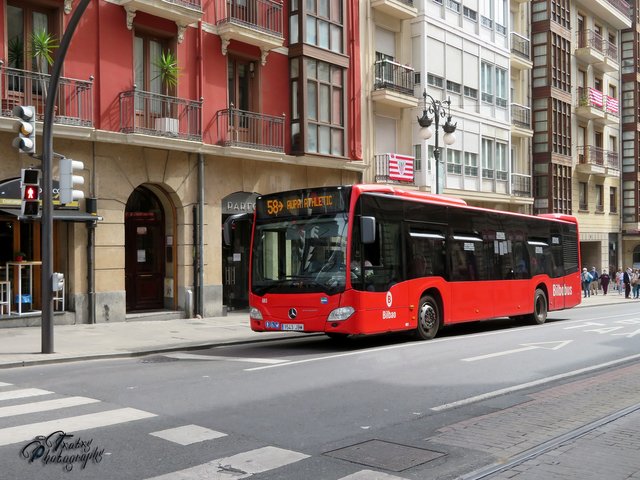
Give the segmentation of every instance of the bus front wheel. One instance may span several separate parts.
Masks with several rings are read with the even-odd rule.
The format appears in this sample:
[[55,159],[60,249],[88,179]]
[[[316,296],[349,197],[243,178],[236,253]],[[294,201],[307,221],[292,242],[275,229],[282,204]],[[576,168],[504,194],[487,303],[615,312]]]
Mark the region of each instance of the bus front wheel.
[[418,312],[418,324],[415,332],[417,337],[420,339],[425,340],[433,339],[438,332],[441,322],[439,305],[433,297],[429,295],[425,295],[420,300],[420,306]]
[[533,312],[530,316],[531,323],[536,324],[544,324],[547,318],[548,308],[547,297],[542,289],[536,289],[534,296],[534,308]]

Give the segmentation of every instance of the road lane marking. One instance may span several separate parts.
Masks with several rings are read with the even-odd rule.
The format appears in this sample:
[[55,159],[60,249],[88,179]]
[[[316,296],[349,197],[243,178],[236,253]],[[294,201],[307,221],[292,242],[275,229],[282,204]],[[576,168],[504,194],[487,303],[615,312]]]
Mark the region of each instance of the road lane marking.
[[0,382],[0,387],[11,386],[12,384],[10,383]]
[[34,439],[37,435],[46,435],[59,430],[69,433],[101,427],[109,426],[132,421],[139,420],[156,416],[155,414],[132,408],[123,408],[103,412],[64,418],[50,421],[35,423],[0,429],[0,446],[4,446],[27,441]]
[[[525,332],[532,329],[538,329],[551,328],[561,325],[571,325],[577,323],[583,323],[592,320],[591,317],[586,319],[566,320],[557,320],[548,322],[542,325],[536,325],[521,327],[516,329],[498,330],[468,334],[463,336],[442,337],[427,341],[418,341],[382,347],[378,347],[331,355],[310,358],[278,364],[247,368],[243,371],[257,371],[274,368],[285,367],[312,362],[328,360],[350,356],[373,353],[389,350],[408,348],[427,348],[437,343],[463,341],[467,339],[498,335],[508,333]],[[637,313],[608,316],[609,319],[632,316],[637,317]],[[562,311],[555,311],[552,313],[558,313]],[[602,318],[598,317],[593,320]]]
[[164,357],[185,360],[221,361],[242,362],[248,363],[269,364],[276,364],[287,363],[289,360],[247,357],[232,357],[222,356],[202,355],[179,352],[171,353],[163,354]]
[[76,396],[44,401],[27,403],[25,404],[2,407],[0,407],[0,418],[31,413],[48,411],[99,402],[99,400],[85,397],[80,397]]
[[623,363],[640,359],[640,354],[630,356],[596,365],[579,369],[521,384],[475,396],[431,408],[430,410],[439,412],[478,402],[506,394],[549,383],[605,368]]
[[461,361],[471,362],[501,356],[537,349],[557,350],[572,342],[574,340],[569,340],[567,341],[561,341],[543,342],[528,344],[523,344],[522,348],[515,349],[499,352],[472,357],[461,359]]
[[208,440],[215,439],[227,436],[227,434],[192,424],[150,433],[152,435],[184,446]]
[[50,391],[34,388],[29,388],[25,389],[22,389],[3,392],[0,392],[0,401],[5,400],[9,400],[44,395],[52,394],[55,393]]
[[146,480],[191,480],[202,479],[213,480],[238,479],[245,478],[294,463],[309,457],[308,455],[293,451],[269,446],[222,458],[189,468],[154,477]]
[[339,479],[337,480],[406,480],[405,477],[400,477],[381,472],[370,470],[362,470],[355,473]]

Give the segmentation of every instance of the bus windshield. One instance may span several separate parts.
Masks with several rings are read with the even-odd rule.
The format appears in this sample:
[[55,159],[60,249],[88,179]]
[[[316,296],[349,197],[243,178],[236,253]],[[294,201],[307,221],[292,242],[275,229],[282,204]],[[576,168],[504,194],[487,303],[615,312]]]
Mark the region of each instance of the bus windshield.
[[254,294],[320,292],[332,294],[344,291],[346,282],[346,241],[348,217],[346,213],[337,213],[306,218],[284,219],[276,219],[256,224],[255,228],[253,248],[251,290]]

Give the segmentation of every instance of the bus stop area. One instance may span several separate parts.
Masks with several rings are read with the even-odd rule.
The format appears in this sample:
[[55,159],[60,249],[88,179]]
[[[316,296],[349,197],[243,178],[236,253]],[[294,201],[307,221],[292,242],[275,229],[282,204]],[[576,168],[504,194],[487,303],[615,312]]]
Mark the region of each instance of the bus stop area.
[[[39,326],[0,329],[0,381],[3,368],[86,360],[132,357],[148,354],[248,342],[261,342],[287,338],[300,338],[301,334],[282,332],[255,333],[250,330],[248,312],[233,312],[224,317],[186,319],[155,321],[130,321],[88,325],[55,325],[54,330],[54,354],[40,354],[41,330]],[[594,379],[579,379],[557,387],[544,388],[533,396],[531,401],[440,428],[436,434],[425,440],[436,444],[463,445],[491,454],[496,458],[506,458],[517,452],[526,451],[516,434],[523,425],[540,425],[542,429],[550,420],[550,414],[582,399],[601,397],[602,412],[629,399],[640,389],[640,364],[621,367],[622,372],[613,378],[608,372],[596,373]],[[558,480],[594,478],[589,476],[590,466],[607,464],[610,479],[640,479],[640,462],[637,453],[640,449],[640,410],[634,410],[609,423],[603,424],[578,437],[557,445],[552,445],[540,456],[489,476],[495,479],[535,479]],[[613,291],[607,296],[601,294],[584,299],[577,308],[615,304],[621,302],[637,302]],[[585,424],[605,415],[597,409],[588,408],[580,409],[577,404],[573,411]],[[513,451],[486,451],[495,447],[513,439]],[[465,475],[464,479],[485,478],[482,470]]]

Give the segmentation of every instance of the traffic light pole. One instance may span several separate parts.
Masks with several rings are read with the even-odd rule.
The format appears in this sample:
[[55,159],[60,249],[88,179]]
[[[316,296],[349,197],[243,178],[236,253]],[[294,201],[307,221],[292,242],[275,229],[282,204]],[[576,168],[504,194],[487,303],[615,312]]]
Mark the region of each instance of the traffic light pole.
[[42,309],[42,336],[41,341],[42,353],[54,353],[53,328],[53,200],[52,175],[52,164],[53,144],[52,133],[54,110],[61,71],[71,39],[75,31],[80,19],[91,0],[80,0],[68,24],[60,43],[52,69],[45,106],[43,122],[43,144],[42,167],[43,176],[42,193],[42,273],[41,277]]

